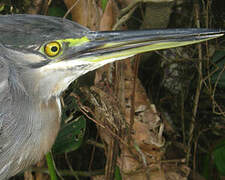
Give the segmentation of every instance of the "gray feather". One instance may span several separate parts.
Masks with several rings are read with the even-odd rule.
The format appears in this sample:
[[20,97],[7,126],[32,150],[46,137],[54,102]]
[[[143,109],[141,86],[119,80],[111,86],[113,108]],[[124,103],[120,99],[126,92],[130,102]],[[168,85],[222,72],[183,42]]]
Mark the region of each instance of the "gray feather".
[[55,17],[51,17],[35,15],[32,16],[28,15],[24,15],[10,15],[0,16],[0,33],[1,31],[0,41],[2,44],[16,48],[20,47],[21,48],[35,48],[39,47],[42,43],[58,39],[71,38],[78,38],[83,36],[86,32],[90,30],[74,22],[64,19]]

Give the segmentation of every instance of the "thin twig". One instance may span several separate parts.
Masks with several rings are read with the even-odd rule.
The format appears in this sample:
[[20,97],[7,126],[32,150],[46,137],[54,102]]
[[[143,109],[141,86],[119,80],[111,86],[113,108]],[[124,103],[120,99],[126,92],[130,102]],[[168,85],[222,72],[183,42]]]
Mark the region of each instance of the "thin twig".
[[[99,175],[103,175],[104,173],[104,169],[100,169],[102,170],[88,171],[76,171],[72,172],[69,170],[59,170],[59,173],[63,176],[74,176],[75,174],[79,176],[88,177],[96,176]],[[39,168],[35,167],[35,168],[28,169],[33,172],[39,172],[47,174],[49,174],[49,172],[47,168]]]
[[67,11],[63,18],[65,19],[75,6],[76,6],[79,1],[80,0],[77,0]]
[[[212,102],[213,106],[213,112],[218,115],[223,115],[225,118],[225,111],[220,108],[220,107],[216,102],[214,98],[215,96],[216,88],[222,75],[225,71],[225,65],[222,70],[220,71],[222,72],[219,72],[218,76],[213,89],[212,97],[213,103]],[[220,112],[217,112],[216,109],[217,108]]]
[[182,87],[181,98],[181,115],[182,129],[183,143],[186,148],[186,139],[185,126],[184,111],[184,103],[185,99],[184,101],[185,97],[183,88]]
[[70,161],[68,157],[68,153],[65,153],[65,159],[70,170],[70,171],[74,173],[74,176],[76,180],[79,180],[79,178],[75,171],[74,170]]
[[182,159],[171,159],[165,160],[161,160],[160,163],[185,163],[186,161],[186,159],[184,158],[180,158]]
[[[92,166],[92,164],[94,160],[94,156],[96,148],[96,146],[93,146],[91,154],[91,158],[89,164],[88,170],[90,171]],[[95,140],[95,142],[97,142],[99,135],[99,133],[97,133]],[[103,145],[103,147],[104,147],[104,146]]]
[[42,8],[42,13],[43,15],[47,15],[48,11],[48,9],[52,1],[53,0],[45,0]]
[[113,27],[112,30],[114,30],[118,29],[118,27],[127,21],[133,13],[137,7],[136,5],[135,7],[132,8],[134,9],[132,9],[125,15],[120,18]]
[[77,101],[78,102],[78,106],[80,110],[87,118],[91,120],[98,125],[103,128],[104,128],[106,127],[95,120],[95,119],[89,116],[87,112],[91,113],[93,116],[94,114],[89,107],[82,105],[82,103],[80,101],[78,96],[72,92],[71,94],[70,92],[70,96],[74,97]]
[[104,144],[100,143],[90,139],[89,138],[86,142],[86,143],[97,147],[103,149],[105,148]]
[[[205,129],[203,129],[203,130],[199,132],[196,138],[194,145],[193,160],[193,162],[196,162],[197,160],[197,150],[199,137],[202,136],[200,135],[207,131],[212,130],[209,128]],[[197,168],[195,167],[194,165],[193,170]]]
[[[186,157],[187,161],[186,163],[189,164],[190,157],[191,153],[192,146],[194,133],[195,128],[196,118],[199,102],[200,95],[202,86],[202,60],[202,51],[201,44],[200,44],[196,46],[198,46],[198,56],[200,60],[198,63],[198,79],[197,86],[195,94],[193,110],[193,112],[190,124],[189,135],[187,151]],[[200,28],[199,15],[199,6],[196,2],[194,5],[194,7],[196,18],[196,25],[199,29]],[[195,162],[193,162],[193,169],[195,166]]]

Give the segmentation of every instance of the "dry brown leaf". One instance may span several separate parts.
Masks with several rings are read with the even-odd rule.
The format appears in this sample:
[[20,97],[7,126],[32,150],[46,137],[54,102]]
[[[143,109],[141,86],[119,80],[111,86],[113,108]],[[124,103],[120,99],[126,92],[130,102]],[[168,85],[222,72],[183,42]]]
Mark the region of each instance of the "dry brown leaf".
[[109,30],[111,30],[114,24],[118,13],[118,9],[114,1],[113,0],[109,0],[104,11],[103,15],[101,19],[100,26],[100,30],[104,31]]
[[64,0],[64,2],[69,10],[73,5],[75,5],[74,7],[71,11],[72,17],[73,20],[82,25],[91,29],[92,30],[97,30],[99,29],[99,25],[100,19],[102,13],[101,8],[99,8],[96,2],[97,1],[89,0]]

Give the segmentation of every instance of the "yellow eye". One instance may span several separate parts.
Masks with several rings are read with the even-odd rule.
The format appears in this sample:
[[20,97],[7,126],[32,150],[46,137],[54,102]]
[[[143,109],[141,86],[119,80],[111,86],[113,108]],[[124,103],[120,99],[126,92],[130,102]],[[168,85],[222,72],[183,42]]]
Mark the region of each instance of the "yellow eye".
[[51,57],[53,57],[59,54],[60,50],[61,50],[61,46],[60,43],[56,42],[51,42],[47,44],[46,44],[44,48],[44,50],[45,54]]

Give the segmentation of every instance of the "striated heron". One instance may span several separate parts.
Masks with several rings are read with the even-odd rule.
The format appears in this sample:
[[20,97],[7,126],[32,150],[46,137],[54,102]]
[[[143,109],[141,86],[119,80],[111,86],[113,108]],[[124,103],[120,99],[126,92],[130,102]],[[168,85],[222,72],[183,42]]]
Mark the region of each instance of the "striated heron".
[[215,38],[223,35],[224,31],[208,29],[177,29],[155,30],[123,31],[94,32],[74,22],[64,19],[53,17],[34,15],[6,15],[0,17],[0,121],[0,180],[7,179],[27,167],[39,161],[50,149],[57,135],[60,125],[61,109],[59,97],[62,92],[78,77],[103,65],[141,53],[149,51],[176,47],[200,42]]

